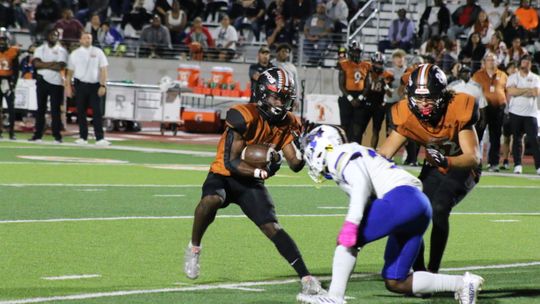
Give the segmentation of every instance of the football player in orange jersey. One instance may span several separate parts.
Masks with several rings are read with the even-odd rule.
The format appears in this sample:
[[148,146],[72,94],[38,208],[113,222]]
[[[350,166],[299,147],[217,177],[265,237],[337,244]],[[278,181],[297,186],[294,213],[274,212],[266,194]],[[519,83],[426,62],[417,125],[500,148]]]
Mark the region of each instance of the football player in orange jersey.
[[338,100],[340,114],[341,126],[346,133],[348,141],[361,143],[361,136],[360,131],[362,119],[362,111],[361,107],[363,103],[366,77],[371,69],[371,64],[366,61],[361,61],[362,50],[359,44],[355,40],[349,45],[348,52],[348,58],[341,59],[338,64],[339,76],[339,86],[342,93]]
[[296,98],[295,93],[296,89],[294,81],[286,71],[280,68],[270,68],[260,74],[254,91],[256,103],[234,105],[226,114],[226,128],[219,142],[216,158],[202,187],[202,197],[195,211],[191,242],[186,250],[184,270],[188,278],[195,279],[200,275],[199,258],[201,251],[201,240],[206,230],[215,218],[218,209],[225,208],[231,203],[239,205],[244,213],[274,244],[279,252],[290,264],[301,279],[303,294],[319,294],[322,289],[317,279],[310,274],[294,241],[280,226],[276,216],[272,199],[263,182],[276,173],[280,166],[281,157],[275,152],[272,162],[264,169],[255,168],[241,159],[241,153],[246,145],[263,144],[271,146],[277,151],[282,151],[292,171],[298,172],[305,166],[299,143],[295,143],[295,134],[300,132],[301,124],[291,111]]
[[9,121],[9,137],[11,140],[15,140],[14,128],[15,116],[14,102],[15,100],[15,89],[19,74],[19,49],[14,46],[9,46],[8,38],[5,36],[0,36],[0,139],[1,137],[3,123],[1,123],[2,101],[5,98],[8,107]]
[[[473,96],[463,93],[457,93],[447,90],[447,80],[445,74],[438,66],[431,64],[422,64],[411,73],[406,87],[407,98],[394,105],[391,111],[393,130],[380,148],[378,152],[388,158],[392,157],[408,139],[416,142],[426,148],[426,159],[419,177],[423,184],[423,190],[431,201],[433,212],[433,225],[431,237],[430,259],[427,270],[436,273],[439,269],[449,233],[449,216],[453,207],[462,200],[469,191],[478,183],[480,175],[479,168],[481,158],[478,139],[474,126],[478,118],[478,107]],[[422,248],[414,266],[414,270],[425,270]]]

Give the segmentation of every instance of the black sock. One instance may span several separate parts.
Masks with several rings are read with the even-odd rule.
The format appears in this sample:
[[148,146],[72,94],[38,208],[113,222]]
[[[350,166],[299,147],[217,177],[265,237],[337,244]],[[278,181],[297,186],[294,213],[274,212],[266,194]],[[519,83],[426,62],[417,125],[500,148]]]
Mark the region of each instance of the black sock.
[[275,245],[280,254],[284,257],[295,270],[300,278],[301,278],[310,274],[306,267],[301,255],[293,239],[281,228],[274,236],[271,240]]

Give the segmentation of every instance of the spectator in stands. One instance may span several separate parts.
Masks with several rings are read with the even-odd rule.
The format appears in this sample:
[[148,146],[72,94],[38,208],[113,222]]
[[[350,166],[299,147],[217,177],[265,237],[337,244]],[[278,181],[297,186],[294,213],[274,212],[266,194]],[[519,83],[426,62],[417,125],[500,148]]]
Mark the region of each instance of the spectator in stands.
[[504,26],[502,31],[503,33],[504,41],[507,46],[512,45],[512,42],[515,37],[519,37],[523,41],[526,39],[527,35],[526,31],[519,23],[518,18],[514,15],[512,15],[508,23],[504,19],[503,22],[503,26]]
[[532,39],[538,37],[537,31],[538,27],[538,14],[535,8],[530,6],[530,0],[521,0],[520,6],[514,13],[519,21],[520,25],[527,31],[527,38],[532,41]]
[[36,26],[35,31],[35,35],[41,38],[43,31],[47,28],[49,24],[54,24],[61,16],[60,6],[53,0],[43,0],[36,8],[35,14]]
[[469,33],[469,37],[472,33],[479,33],[483,44],[487,44],[489,43],[494,32],[494,28],[491,25],[489,21],[487,13],[485,11],[481,10],[478,15],[478,17],[476,20]]
[[420,22],[418,34],[422,42],[426,41],[432,36],[441,36],[446,33],[450,25],[450,12],[442,0],[435,0],[433,6],[427,6],[424,12],[421,17]]
[[319,62],[322,58],[325,51],[331,40],[330,34],[332,34],[334,23],[326,13],[326,4],[321,0],[318,1],[315,14],[308,18],[304,26],[304,53],[308,62],[313,63]]
[[292,30],[294,32],[301,32],[304,26],[305,21],[311,16],[312,12],[312,0],[285,0],[285,9],[284,16],[286,20],[291,22]]
[[109,0],[90,0],[92,1],[87,1],[88,3],[88,12],[86,16],[91,16],[92,14],[96,14],[100,16],[101,20],[105,20],[107,17],[108,10],[109,6]]
[[503,36],[501,31],[496,31],[492,36],[490,42],[486,47],[487,51],[496,55],[496,64],[501,68],[503,67],[506,61],[506,59],[508,55],[508,49],[506,45],[503,40]]
[[459,7],[452,15],[452,19],[453,25],[449,28],[448,33],[449,38],[454,40],[458,38],[462,34],[466,32],[474,23],[477,19],[478,15],[481,10],[480,6],[476,5],[476,0],[467,0],[467,3],[464,5]]
[[186,38],[183,42],[189,47],[192,60],[203,60],[204,54],[208,49],[215,48],[215,43],[213,38],[208,29],[209,28],[204,27],[201,17],[198,17],[194,19],[191,29]]
[[232,59],[235,55],[236,51],[236,44],[238,41],[238,35],[236,29],[230,24],[230,20],[229,15],[223,14],[220,21],[220,26],[214,30],[214,38],[218,55],[218,59],[221,61],[228,61]]
[[254,36],[257,41],[260,39],[260,32],[264,23],[265,11],[265,5],[264,0],[242,0],[242,6],[243,14],[234,21],[234,26],[239,32],[242,37],[244,29],[252,31]]
[[98,34],[99,46],[102,48],[105,55],[122,56],[126,51],[126,46],[123,44],[124,38],[120,32],[116,28],[111,26],[109,21],[106,21],[101,24],[100,30]]
[[268,29],[266,34],[267,38],[267,43],[271,49],[275,49],[277,45],[286,44],[291,45],[295,44],[295,37],[291,24],[287,23],[282,15],[278,15],[275,20],[276,26],[272,30]]
[[328,16],[333,20],[334,24],[333,29],[334,27],[334,32],[339,34],[346,30],[348,23],[349,8],[347,4],[344,0],[329,0],[326,4],[326,11]]
[[132,10],[128,14],[124,15],[122,20],[121,27],[123,29],[125,37],[133,37],[137,36],[135,31],[140,31],[145,26],[152,20],[152,16],[143,5],[145,3],[142,1],[137,1],[134,5]]
[[101,20],[98,14],[92,14],[92,15],[89,22],[87,22],[87,23],[84,30],[92,35],[92,37],[93,45],[96,46],[100,47],[100,43],[98,37],[98,33],[101,29]]
[[193,21],[198,17],[202,15],[204,9],[204,5],[202,0],[181,0],[180,3],[181,7],[184,9],[188,16],[188,22]]
[[[506,90],[507,76],[505,72],[497,68],[497,55],[493,53],[487,53],[483,60],[483,68],[473,74],[472,80],[479,84],[487,101],[487,105],[485,109],[485,121],[489,128],[490,147],[488,157],[489,171],[494,172],[499,172],[499,162],[500,140],[505,109],[507,104],[506,95]],[[485,124],[483,128],[477,129],[478,132],[479,142],[481,142],[485,128]]]
[[284,6],[285,0],[275,0],[271,2],[266,10],[266,15],[265,30],[267,34],[267,37],[273,32],[276,27],[276,18],[279,16],[283,16],[284,12]]
[[412,46],[413,39],[414,33],[414,22],[406,17],[406,10],[402,8],[397,11],[398,19],[393,20],[390,26],[388,33],[388,40],[383,40],[379,42],[378,49],[381,53],[384,53],[386,49],[392,49],[399,48],[404,50],[408,52]]
[[147,57],[151,58],[162,57],[166,55],[166,51],[171,49],[171,45],[170,34],[167,28],[161,24],[161,17],[157,14],[153,16],[151,24],[143,28],[140,37],[140,57]]
[[440,36],[432,36],[425,42],[421,45],[419,52],[424,58],[431,58],[432,62],[434,62],[443,54],[445,46],[444,41]]
[[204,11],[203,16],[203,20],[209,20],[206,18],[210,17],[212,21],[218,19],[215,17],[223,7],[228,7],[228,1],[226,0],[206,0],[205,3]]
[[13,5],[10,1],[2,0],[4,1],[0,1],[0,27],[11,28],[11,27],[15,27],[15,11]]
[[492,0],[490,4],[483,4],[482,8],[485,10],[488,16],[490,24],[492,25],[494,29],[498,29],[499,27],[502,23],[503,18],[506,19],[509,13],[508,5],[507,3],[503,5],[501,4],[502,0]]
[[292,49],[289,44],[284,43],[279,45],[276,49],[276,57],[273,65],[286,71],[287,71],[294,80],[296,84],[297,90],[296,94],[297,96],[297,103],[302,93],[300,90],[301,86],[299,82],[298,73],[295,65],[290,61],[290,57]]
[[168,12],[172,10],[172,0],[156,0],[153,13],[159,15],[161,19],[163,24],[165,24],[168,13]]
[[471,66],[472,72],[476,72],[481,66],[481,61],[485,54],[486,50],[485,46],[481,43],[480,33],[473,33],[469,38],[465,46],[459,54],[458,59],[463,63],[467,65]]
[[[249,68],[249,74],[251,85],[251,92],[255,92],[257,82],[261,73],[270,68],[275,67],[270,61],[270,49],[266,46],[261,46],[258,52],[258,62],[255,64],[251,64]],[[250,102],[256,102],[254,95],[255,94],[251,94]]]
[[56,22],[55,27],[59,32],[62,43],[68,51],[70,49],[70,45],[78,41],[81,34],[84,29],[83,25],[78,20],[74,18],[72,10],[68,8],[62,11],[62,18]]
[[511,128],[513,132],[513,147],[514,173],[518,174],[522,174],[522,147],[521,142],[524,132],[527,136],[527,138],[535,163],[536,173],[540,175],[540,150],[537,138],[538,134],[538,124],[537,117],[538,109],[537,100],[540,95],[540,77],[531,72],[532,58],[530,55],[524,55],[519,62],[519,71],[509,76],[507,84],[507,91],[510,98],[509,108]]
[[517,37],[515,37],[512,41],[511,47],[508,50],[508,55],[506,59],[506,64],[507,64],[511,61],[513,61],[518,62],[522,56],[528,54],[527,50],[521,45],[521,38]]
[[128,14],[131,8],[130,7],[132,1],[128,0],[111,0],[110,2],[110,6],[112,13],[114,16],[118,17],[125,16],[123,15]]
[[187,16],[185,12],[181,9],[180,4],[178,0],[173,0],[172,7],[171,11],[167,11],[167,15],[165,19],[165,25],[169,30],[171,37],[171,43],[174,45],[181,45],[183,40],[185,39],[185,33],[184,33],[187,22]]
[[443,52],[439,56],[440,61],[437,61],[436,64],[443,69],[443,71],[447,74],[450,72],[451,68],[458,59],[459,54],[458,47],[458,43],[456,40],[452,40],[445,36],[443,40],[444,42],[445,48]]

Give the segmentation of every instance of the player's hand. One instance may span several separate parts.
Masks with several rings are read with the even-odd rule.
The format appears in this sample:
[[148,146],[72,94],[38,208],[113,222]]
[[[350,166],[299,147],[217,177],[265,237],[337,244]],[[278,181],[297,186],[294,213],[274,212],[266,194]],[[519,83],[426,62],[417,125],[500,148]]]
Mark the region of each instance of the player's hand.
[[345,221],[342,227],[338,236],[338,244],[342,245],[346,247],[352,247],[356,245],[358,236],[358,225],[354,223],[347,221]]
[[105,95],[106,93],[106,87],[102,86],[100,86],[98,90],[98,93],[97,93],[99,97],[101,97]]
[[254,171],[254,176],[256,179],[260,179],[264,180],[268,178],[269,178],[269,176],[268,172],[264,169],[262,169],[256,168]]
[[267,166],[265,170],[268,174],[268,177],[275,175],[276,173],[280,168],[283,161],[283,158],[280,153],[274,150],[271,153],[271,160],[269,164]]
[[429,163],[434,166],[438,167],[440,172],[444,174],[448,173],[449,166],[449,162],[447,157],[437,150],[432,148],[426,148],[426,158]]

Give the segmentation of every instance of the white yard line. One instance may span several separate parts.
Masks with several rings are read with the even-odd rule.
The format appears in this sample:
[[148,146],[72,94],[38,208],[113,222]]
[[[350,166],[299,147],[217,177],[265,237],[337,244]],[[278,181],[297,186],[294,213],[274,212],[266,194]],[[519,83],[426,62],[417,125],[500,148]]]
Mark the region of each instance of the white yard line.
[[155,194],[154,197],[185,197],[185,195],[183,194]]
[[94,278],[101,277],[101,275],[99,274],[88,274],[86,275],[70,275],[58,276],[46,277],[42,277],[42,279],[47,280],[74,280],[81,279]]
[[[65,222],[103,221],[112,221],[135,220],[146,220],[189,219],[193,219],[193,216],[125,216],[123,217],[105,217],[83,218],[67,218],[45,219],[34,219],[12,220],[0,220],[0,224],[23,223],[42,223]],[[524,215],[522,216],[532,215],[536,216],[540,214],[539,212],[533,212],[529,213],[525,212],[518,213],[514,212],[508,213],[500,213],[488,212],[484,213],[480,212],[455,212],[450,215],[486,215],[493,216],[491,215],[503,216],[510,215],[515,216]],[[278,216],[281,218],[326,217],[343,217],[347,214],[283,214]],[[246,218],[246,216],[242,214],[243,215],[218,215],[217,218]]]
[[[250,287],[256,286],[279,285],[297,283],[299,279],[288,279],[286,280],[266,281],[222,284],[204,285],[200,285],[184,287],[140,290],[134,290],[107,292],[90,293],[64,296],[42,297],[0,301],[0,304],[15,304],[38,303],[67,300],[75,300],[122,296],[164,293],[208,290],[225,289],[236,289],[252,291]],[[534,261],[536,262],[509,264],[490,265],[480,266],[475,266],[456,268],[445,268],[440,270],[450,272],[461,271],[491,269],[495,269],[516,268],[534,266],[540,265],[540,261]],[[361,278],[375,276],[379,274],[355,274],[350,277],[354,278]],[[321,281],[326,281],[330,280],[330,276],[320,277]]]
[[521,221],[519,220],[509,219],[507,220],[490,220],[490,222],[503,223],[519,222]]

